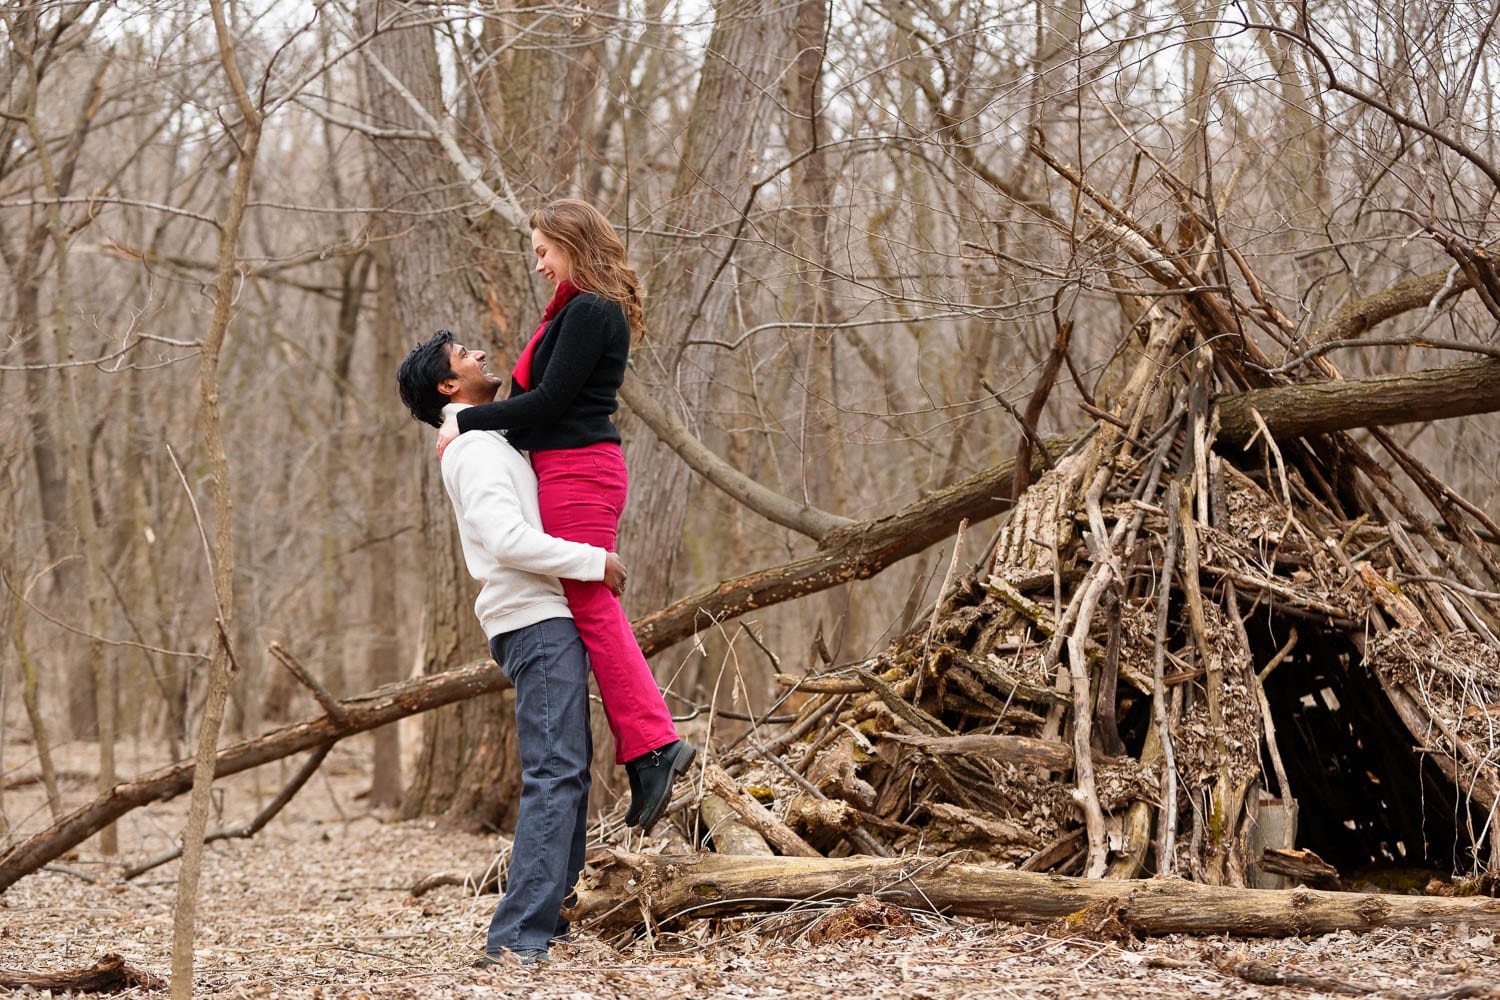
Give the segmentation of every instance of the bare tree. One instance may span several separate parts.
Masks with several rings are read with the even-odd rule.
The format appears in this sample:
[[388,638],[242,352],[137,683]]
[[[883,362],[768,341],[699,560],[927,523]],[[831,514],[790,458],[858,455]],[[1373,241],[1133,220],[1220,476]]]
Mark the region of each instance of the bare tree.
[[[230,324],[239,238],[250,194],[263,127],[262,109],[249,92],[222,3],[210,0],[220,60],[241,123],[231,135],[237,150],[232,194],[226,206],[220,234],[212,321],[203,343],[199,371],[199,418],[212,471],[214,539],[211,552],[218,638],[210,665],[206,700],[199,728],[189,815],[182,836],[183,853],[174,915],[171,988],[173,1000],[187,1000],[193,996],[195,917],[201,863],[219,735],[231,677],[236,666],[232,640],[233,630],[235,543],[230,473],[220,427],[219,380],[220,353]],[[210,549],[205,534],[204,549]]]

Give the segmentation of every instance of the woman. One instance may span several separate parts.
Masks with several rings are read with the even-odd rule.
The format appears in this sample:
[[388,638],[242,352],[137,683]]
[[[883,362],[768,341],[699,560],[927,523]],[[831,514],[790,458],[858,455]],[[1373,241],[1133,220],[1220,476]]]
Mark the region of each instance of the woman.
[[[533,213],[530,219],[537,270],[556,286],[540,325],[516,361],[510,398],[467,408],[444,424],[438,439],[438,455],[457,434],[473,430],[505,430],[512,445],[529,453],[537,476],[543,528],[553,536],[613,549],[629,485],[619,435],[609,416],[618,408],[617,391],[623,380],[632,333],[643,326],[638,275],[626,262],[624,247],[608,220],[587,202],[564,198]],[[697,750],[681,740],[617,597],[603,583],[563,580],[563,585],[579,632],[588,651],[616,747],[616,762],[626,764],[633,799],[625,820],[648,832],[666,809],[673,779],[690,767]]]

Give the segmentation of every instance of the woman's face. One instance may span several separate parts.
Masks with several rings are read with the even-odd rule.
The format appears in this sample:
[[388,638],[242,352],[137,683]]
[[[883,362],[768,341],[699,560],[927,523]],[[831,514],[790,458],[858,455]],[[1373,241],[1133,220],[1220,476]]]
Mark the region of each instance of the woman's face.
[[543,234],[541,230],[535,228],[532,232],[532,243],[537,260],[535,271],[544,275],[552,284],[557,285],[571,278],[573,273],[572,261],[566,250]]

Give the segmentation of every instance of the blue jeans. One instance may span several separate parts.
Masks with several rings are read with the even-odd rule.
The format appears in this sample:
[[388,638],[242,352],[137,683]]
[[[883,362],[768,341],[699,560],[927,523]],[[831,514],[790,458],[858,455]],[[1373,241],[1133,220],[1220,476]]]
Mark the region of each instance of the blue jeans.
[[522,771],[522,790],[505,891],[487,931],[486,954],[492,957],[507,949],[525,958],[544,957],[552,940],[567,933],[568,925],[559,912],[584,867],[592,746],[589,720],[587,656],[572,619],[555,617],[490,639],[490,652],[516,687],[516,727]]

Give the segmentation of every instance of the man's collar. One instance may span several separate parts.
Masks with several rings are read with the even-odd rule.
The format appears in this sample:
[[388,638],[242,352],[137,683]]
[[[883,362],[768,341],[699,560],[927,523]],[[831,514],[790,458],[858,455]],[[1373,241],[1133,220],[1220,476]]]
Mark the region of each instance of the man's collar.
[[472,404],[457,402],[449,402],[442,407],[442,416],[446,419],[455,415],[462,410],[470,407]]

